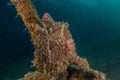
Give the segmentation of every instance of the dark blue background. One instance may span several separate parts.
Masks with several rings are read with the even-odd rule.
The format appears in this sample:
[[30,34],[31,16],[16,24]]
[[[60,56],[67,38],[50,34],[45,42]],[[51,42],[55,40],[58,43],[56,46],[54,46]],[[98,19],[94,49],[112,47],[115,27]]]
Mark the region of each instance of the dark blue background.
[[[79,55],[85,58],[89,61],[91,67],[95,69],[100,70],[106,73],[108,78],[112,80],[120,80],[119,73],[120,75],[120,1],[114,0],[62,0],[33,0],[34,3],[37,9],[38,13],[40,17],[46,12],[49,12],[53,18],[57,21],[65,21],[69,22],[70,26],[70,30],[72,34],[76,44],[77,50],[78,55]],[[31,61],[33,58],[33,53],[34,49],[32,44],[30,40],[30,36],[28,32],[29,31],[24,31],[25,27],[25,26],[20,17],[14,18],[17,14],[16,10],[15,10],[14,6],[6,6],[9,2],[9,0],[0,0],[0,68],[1,78],[4,80],[4,79],[17,80],[15,79],[21,77],[29,70],[31,70],[30,65],[31,65]]]

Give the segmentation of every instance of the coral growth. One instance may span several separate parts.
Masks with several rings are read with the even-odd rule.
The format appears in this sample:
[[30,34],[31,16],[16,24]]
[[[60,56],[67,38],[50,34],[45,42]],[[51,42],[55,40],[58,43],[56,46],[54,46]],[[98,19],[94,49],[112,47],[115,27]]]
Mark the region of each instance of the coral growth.
[[35,9],[30,0],[11,0],[11,1],[15,6],[19,15],[21,16],[26,26],[30,33],[35,50],[34,53],[34,59],[32,62],[34,67],[36,67],[36,71],[34,72],[30,72],[25,75],[23,79],[22,77],[21,80],[103,80],[105,79],[105,75],[102,73],[100,73],[91,69],[86,59],[80,58],[78,55],[77,57],[74,41],[72,38],[72,36],[70,33],[69,28],[68,30],[69,24],[65,22],[55,22],[48,13],[45,13],[42,18],[40,20]]

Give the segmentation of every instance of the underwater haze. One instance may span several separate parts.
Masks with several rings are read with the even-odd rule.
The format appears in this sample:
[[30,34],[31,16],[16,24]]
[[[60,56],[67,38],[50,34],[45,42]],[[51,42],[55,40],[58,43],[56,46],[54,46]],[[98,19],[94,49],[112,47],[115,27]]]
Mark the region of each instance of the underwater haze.
[[53,4],[55,4],[61,6],[79,6],[77,5],[86,6],[93,6],[97,5],[97,0],[45,0]]
[[[106,73],[107,79],[114,80],[120,80],[120,0],[32,0],[35,5],[36,8],[40,17],[46,12],[50,13],[53,18],[57,21],[65,21],[69,23],[70,27],[69,28],[75,41],[78,55],[87,59],[91,67],[91,68],[102,71],[102,72]],[[31,65],[31,61],[33,58],[33,53],[34,49],[32,43],[31,44],[29,33],[26,31],[24,31],[25,26],[20,17],[15,18],[16,14],[16,10],[15,10],[14,6],[7,6],[7,3],[9,3],[9,0],[0,0],[0,19],[1,17],[0,24],[0,72],[0,76],[2,80],[17,80],[17,78],[23,77],[23,76],[27,71],[32,70],[34,70],[29,66]]]

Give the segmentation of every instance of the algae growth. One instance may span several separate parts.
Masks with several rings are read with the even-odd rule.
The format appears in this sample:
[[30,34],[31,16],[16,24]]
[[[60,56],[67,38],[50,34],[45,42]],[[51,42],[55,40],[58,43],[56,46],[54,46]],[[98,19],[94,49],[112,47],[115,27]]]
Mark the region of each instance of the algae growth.
[[65,22],[57,22],[53,20],[49,13],[45,13],[41,19],[39,17],[31,1],[32,0],[11,0],[11,1],[15,6],[19,15],[20,15],[27,28],[29,32],[35,49],[34,54],[34,60],[32,61],[33,65],[36,69],[37,70],[33,72],[29,72],[22,78],[19,80],[105,80],[105,74],[91,69],[86,59],[80,58],[82,57],[77,56],[76,51],[74,40],[73,41],[72,36],[69,30],[69,24]]

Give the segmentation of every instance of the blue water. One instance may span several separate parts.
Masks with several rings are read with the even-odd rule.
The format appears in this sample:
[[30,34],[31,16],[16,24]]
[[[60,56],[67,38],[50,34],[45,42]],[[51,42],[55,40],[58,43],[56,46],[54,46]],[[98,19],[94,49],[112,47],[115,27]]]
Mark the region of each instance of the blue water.
[[[34,3],[37,9],[39,16],[41,17],[43,13],[48,12],[50,13],[53,18],[57,21],[65,21],[69,22],[70,26],[70,30],[72,34],[76,44],[77,50],[78,55],[87,59],[90,64],[91,68],[99,70],[106,73],[108,79],[113,80],[120,80],[120,1],[118,0],[33,0]],[[0,24],[0,70],[1,78],[4,80],[10,79],[11,80],[16,80],[16,78],[22,77],[24,73],[25,73],[30,70],[31,60],[33,57],[33,52],[34,50],[30,40],[30,37],[28,32],[23,30],[25,27],[23,22],[22,22],[20,17],[17,17],[17,19],[15,19],[16,13],[14,7],[15,6],[7,6],[8,1],[10,0],[0,0],[0,10],[2,10],[0,13],[0,19],[1,17]]]

